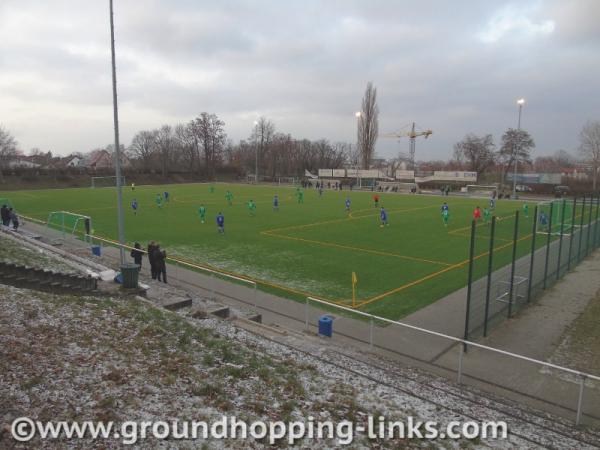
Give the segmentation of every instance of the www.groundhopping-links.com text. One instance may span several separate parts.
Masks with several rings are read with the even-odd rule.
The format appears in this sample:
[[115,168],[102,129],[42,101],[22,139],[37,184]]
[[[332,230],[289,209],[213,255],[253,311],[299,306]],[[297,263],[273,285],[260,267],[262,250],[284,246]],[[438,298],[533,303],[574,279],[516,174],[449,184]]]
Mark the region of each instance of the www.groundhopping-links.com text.
[[234,416],[222,416],[214,421],[126,421],[119,424],[112,422],[70,422],[66,421],[44,422],[25,417],[16,418],[11,424],[11,433],[14,440],[21,442],[28,442],[37,437],[42,440],[73,439],[117,440],[126,445],[135,444],[144,439],[195,440],[251,439],[265,441],[271,444],[286,440],[290,445],[300,440],[334,440],[340,445],[351,444],[357,435],[362,435],[371,440],[404,439],[485,439],[507,439],[508,429],[505,422],[452,421],[444,425],[431,421],[420,421],[409,416],[405,420],[391,421],[381,416],[376,418],[369,415],[365,423],[355,423],[348,421],[316,421],[312,416],[303,421],[258,421],[248,422],[238,419]]

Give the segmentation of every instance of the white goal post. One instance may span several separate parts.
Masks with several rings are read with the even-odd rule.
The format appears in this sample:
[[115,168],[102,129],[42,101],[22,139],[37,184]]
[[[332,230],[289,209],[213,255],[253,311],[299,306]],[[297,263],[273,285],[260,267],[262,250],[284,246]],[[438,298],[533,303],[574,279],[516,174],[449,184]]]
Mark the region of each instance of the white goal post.
[[[91,179],[91,188],[108,187],[116,187],[117,176],[100,176],[96,177],[92,176]],[[121,176],[121,182],[122,186],[126,186],[126,181],[125,176]]]
[[465,190],[468,194],[475,195],[484,195],[491,196],[494,192],[498,192],[498,185],[466,185]]
[[56,229],[62,232],[63,236],[68,233],[76,237],[81,236],[85,241],[91,235],[93,230],[91,217],[67,211],[54,211],[49,214],[47,222],[47,226],[50,228]]

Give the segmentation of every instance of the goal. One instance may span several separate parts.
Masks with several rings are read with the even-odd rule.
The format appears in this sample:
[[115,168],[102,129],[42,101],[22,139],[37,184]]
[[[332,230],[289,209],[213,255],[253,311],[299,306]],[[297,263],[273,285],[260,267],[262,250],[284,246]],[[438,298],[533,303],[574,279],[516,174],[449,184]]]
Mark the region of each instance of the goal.
[[11,201],[7,198],[0,198],[0,206],[4,205],[10,208],[14,206],[12,204]]
[[92,222],[91,218],[92,217],[66,211],[54,211],[49,214],[47,224],[48,227],[61,231],[63,235],[70,234],[76,237],[81,237],[82,239],[87,241],[92,233]]
[[498,193],[498,185],[467,185],[465,189],[469,195],[478,196],[482,196],[491,197],[494,193],[494,192]]
[[538,202],[537,209],[537,216],[536,233],[557,235],[561,234],[561,229],[563,234],[569,235],[572,231],[573,227],[573,202],[569,200],[565,200],[557,199],[557,200]]
[[[112,187],[116,187],[117,177],[115,176],[101,176],[99,177],[91,177],[91,188]],[[126,185],[126,181],[125,176],[121,176],[121,185],[124,186]]]

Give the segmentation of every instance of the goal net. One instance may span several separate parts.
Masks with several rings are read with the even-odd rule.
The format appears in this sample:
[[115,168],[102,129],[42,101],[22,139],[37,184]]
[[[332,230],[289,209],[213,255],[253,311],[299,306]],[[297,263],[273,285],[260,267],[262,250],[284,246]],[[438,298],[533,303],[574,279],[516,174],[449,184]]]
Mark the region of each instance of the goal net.
[[83,239],[86,240],[92,232],[92,224],[91,217],[66,211],[56,211],[50,213],[48,218],[47,225],[49,227],[61,231],[63,235],[70,234]]
[[537,216],[536,232],[544,234],[550,233],[554,235],[565,234],[571,234],[573,227],[573,205],[572,201],[558,199],[556,200],[540,202],[537,206]]
[[[111,187],[115,187],[117,183],[117,176],[102,176],[100,177],[91,177],[91,188]],[[122,186],[126,186],[126,181],[125,176],[121,176],[121,182]]]
[[0,196],[0,206],[5,206],[9,208],[14,207],[11,202],[8,198],[1,198]]
[[467,185],[465,189],[469,195],[480,196],[491,197],[494,193],[498,191],[498,186],[494,185]]

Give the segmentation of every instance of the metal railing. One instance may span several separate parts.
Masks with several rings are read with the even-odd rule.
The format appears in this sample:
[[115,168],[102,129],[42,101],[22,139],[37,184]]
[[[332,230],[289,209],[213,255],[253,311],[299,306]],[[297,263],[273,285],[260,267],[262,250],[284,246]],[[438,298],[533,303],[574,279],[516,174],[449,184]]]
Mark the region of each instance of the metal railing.
[[354,309],[338,305],[313,297],[306,297],[305,306],[305,330],[309,332],[310,328],[309,311],[311,302],[317,303],[346,312],[352,315],[358,315],[369,319],[369,344],[370,348],[374,348],[374,325],[376,321],[398,326],[431,336],[437,337],[459,345],[459,350],[457,364],[457,383],[461,385],[463,377],[463,360],[465,349],[469,346],[500,355],[519,360],[524,361],[572,375],[579,379],[579,387],[575,422],[578,426],[581,420],[585,386],[585,381],[588,380],[600,381],[600,377],[594,375],[522,355],[488,346],[427,329],[382,317]]

